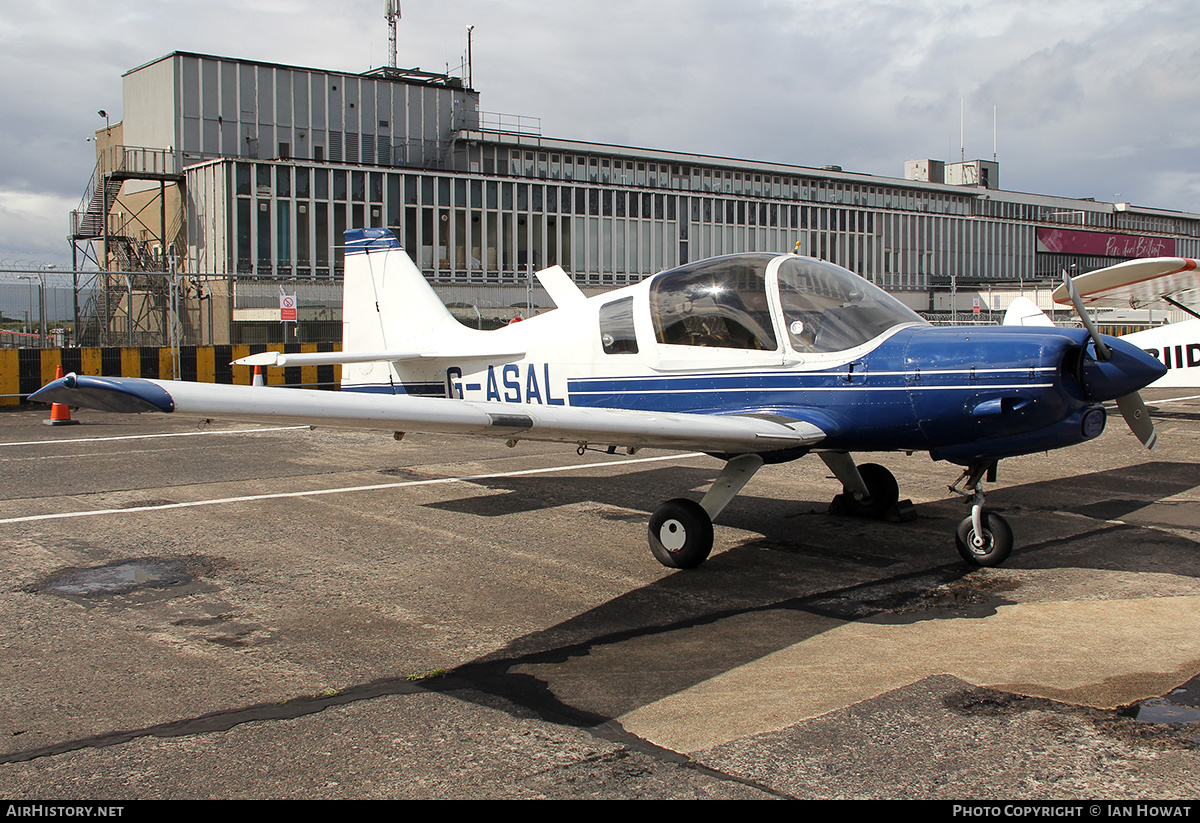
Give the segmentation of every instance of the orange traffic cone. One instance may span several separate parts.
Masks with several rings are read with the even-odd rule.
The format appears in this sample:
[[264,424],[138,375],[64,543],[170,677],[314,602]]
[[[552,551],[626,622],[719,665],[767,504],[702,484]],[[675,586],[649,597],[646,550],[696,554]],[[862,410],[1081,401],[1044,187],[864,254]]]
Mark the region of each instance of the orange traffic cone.
[[[57,403],[52,403],[51,410],[51,418],[41,421],[46,425],[57,426],[78,424],[80,421],[71,418],[69,406],[65,404]],[[62,366],[58,365],[56,368],[56,379],[60,379],[64,376]]]
[[252,382],[252,386],[261,386],[265,385],[261,367],[256,365],[254,368]]

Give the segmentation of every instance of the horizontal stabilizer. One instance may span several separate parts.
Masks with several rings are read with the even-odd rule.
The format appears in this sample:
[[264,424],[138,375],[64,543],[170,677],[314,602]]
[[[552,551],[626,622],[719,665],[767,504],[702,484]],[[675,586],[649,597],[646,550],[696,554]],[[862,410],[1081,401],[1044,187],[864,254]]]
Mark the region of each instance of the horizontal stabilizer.
[[509,362],[521,359],[525,355],[525,351],[497,351],[473,350],[467,351],[424,352],[417,351],[399,352],[374,352],[356,353],[336,352],[290,353],[270,351],[253,354],[233,361],[231,365],[252,366],[300,366],[341,365],[357,363],[396,362],[419,360],[451,359],[456,360],[486,360],[500,362]]

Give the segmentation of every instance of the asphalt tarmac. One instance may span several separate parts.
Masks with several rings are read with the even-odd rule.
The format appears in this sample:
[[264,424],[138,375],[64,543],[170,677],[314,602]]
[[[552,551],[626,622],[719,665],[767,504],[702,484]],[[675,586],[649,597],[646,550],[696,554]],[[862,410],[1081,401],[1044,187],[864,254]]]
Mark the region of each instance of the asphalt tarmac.
[[1101,438],[1083,446],[1003,461],[988,500],[1013,526],[1018,548],[1000,569],[969,569],[954,551],[953,532],[968,508],[946,489],[959,472],[922,454],[858,455],[891,468],[918,515],[908,523],[862,520],[827,513],[839,485],[817,458],[762,469],[717,521],[714,556],[698,570],[669,571],[653,560],[646,542],[647,514],[668,497],[700,497],[721,467],[714,458],[644,450],[630,457],[558,446],[445,437],[209,423],[184,418],[77,413],[81,426],[45,427],[43,408],[0,413],[0,554],[7,578],[0,594],[0,796],[8,800],[182,798],[817,798],[1065,799],[1190,798],[1200,796],[1200,400],[1177,389],[1147,393],[1159,430],[1159,449],[1147,454],[1114,415]]

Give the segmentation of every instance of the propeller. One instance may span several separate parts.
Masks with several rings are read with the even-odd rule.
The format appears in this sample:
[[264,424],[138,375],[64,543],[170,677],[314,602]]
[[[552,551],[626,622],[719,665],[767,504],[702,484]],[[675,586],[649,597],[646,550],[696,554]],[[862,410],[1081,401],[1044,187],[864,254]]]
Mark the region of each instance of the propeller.
[[1081,296],[1075,286],[1073,280],[1065,268],[1062,271],[1062,277],[1074,308],[1092,339],[1099,359],[1108,362],[1112,356],[1112,351],[1100,340],[1100,335],[1084,305]]
[[[1138,391],[1134,390],[1115,397],[1118,408],[1130,429],[1148,450],[1156,446],[1157,435],[1147,408]],[[1122,371],[1134,371],[1130,369],[1119,368],[1124,364],[1114,362],[1114,356],[1118,360],[1124,360],[1129,356],[1124,352],[1115,352],[1113,348],[1104,343],[1069,273],[1063,268],[1062,278],[1073,305],[1093,342],[1097,361],[1105,364],[1112,363]],[[1093,375],[1091,380],[1084,376],[1085,387],[1097,399],[1110,399],[1098,395],[1103,394],[1103,387],[1114,383],[1105,369],[1101,369],[1101,375]],[[1147,380],[1143,385],[1153,380]]]
[[1119,410],[1131,430],[1147,449],[1152,450],[1156,447],[1157,436],[1153,422],[1150,417],[1148,409],[1137,391],[1115,399]]

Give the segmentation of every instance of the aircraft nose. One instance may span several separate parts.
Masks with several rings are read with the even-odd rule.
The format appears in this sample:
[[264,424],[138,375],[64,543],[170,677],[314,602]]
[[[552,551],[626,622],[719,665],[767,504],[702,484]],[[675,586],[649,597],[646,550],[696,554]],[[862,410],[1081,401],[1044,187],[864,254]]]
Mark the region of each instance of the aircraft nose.
[[1080,371],[1080,381],[1087,396],[1097,402],[1119,398],[1137,391],[1163,376],[1168,369],[1155,358],[1128,342],[1102,335],[1104,344],[1110,348],[1112,355],[1107,361],[1096,358],[1093,347],[1085,351]]

